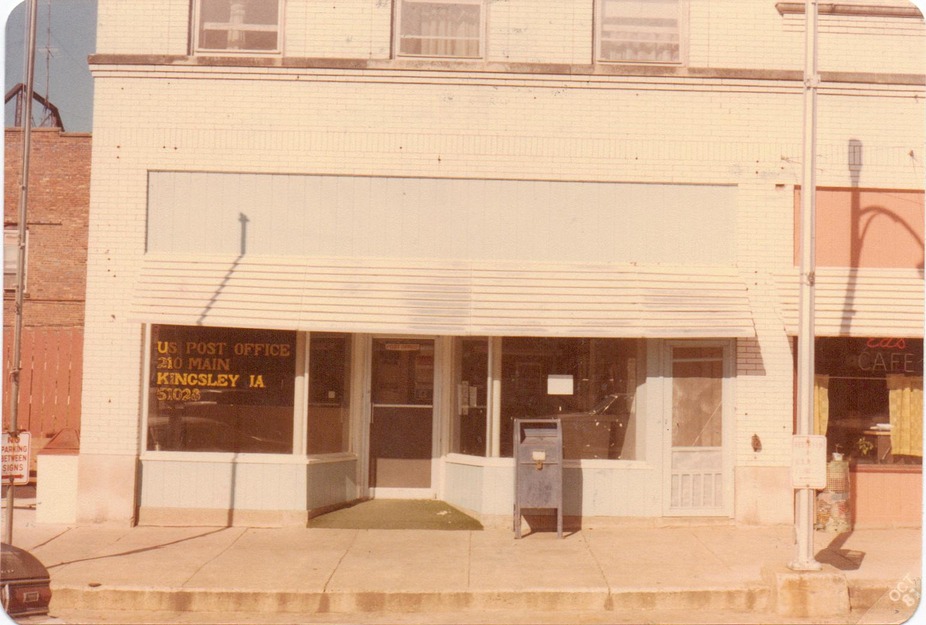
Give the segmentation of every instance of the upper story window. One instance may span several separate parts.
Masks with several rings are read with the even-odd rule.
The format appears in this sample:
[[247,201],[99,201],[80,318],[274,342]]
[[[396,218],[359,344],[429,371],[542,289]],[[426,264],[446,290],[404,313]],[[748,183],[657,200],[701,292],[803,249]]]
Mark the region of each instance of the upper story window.
[[485,19],[484,0],[398,0],[398,56],[472,58],[481,58],[484,53],[483,37]]
[[271,53],[279,51],[280,18],[281,12],[280,8],[281,0],[196,0],[196,42],[195,47],[198,52],[254,52]]
[[[17,275],[19,244],[18,233],[18,227],[14,226],[7,226],[4,230],[3,250],[4,266],[4,292],[15,292],[17,285]],[[28,252],[28,233],[27,231],[26,244],[26,248]]]
[[603,61],[677,63],[681,62],[680,36],[681,28],[681,7],[683,0],[601,0],[599,5],[598,58]]

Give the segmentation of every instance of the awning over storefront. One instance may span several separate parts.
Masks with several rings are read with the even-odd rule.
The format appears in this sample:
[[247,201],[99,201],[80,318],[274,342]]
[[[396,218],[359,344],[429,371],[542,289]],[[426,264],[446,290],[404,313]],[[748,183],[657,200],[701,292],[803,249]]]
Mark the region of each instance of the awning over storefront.
[[[924,330],[924,278],[921,270],[890,269],[844,269],[825,268],[816,270],[815,293],[815,334],[819,336],[840,336],[855,337],[892,336],[912,338],[922,337]],[[788,334],[797,335],[799,306],[799,275],[797,269],[776,275],[777,289],[784,323]]]
[[231,257],[149,253],[142,262],[131,303],[132,319],[150,323],[327,331],[447,335],[645,337],[753,337],[755,332],[745,284],[735,268],[686,266],[586,265],[412,261],[380,259],[340,259],[255,256]]

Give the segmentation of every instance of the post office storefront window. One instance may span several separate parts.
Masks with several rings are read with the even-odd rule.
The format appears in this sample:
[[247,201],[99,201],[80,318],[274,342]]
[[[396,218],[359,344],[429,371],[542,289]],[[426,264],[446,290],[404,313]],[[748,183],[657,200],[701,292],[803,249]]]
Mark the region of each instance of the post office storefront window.
[[681,33],[683,0],[598,0],[598,59],[604,61],[676,63],[681,62]]
[[636,459],[636,428],[635,399],[638,386],[643,380],[643,341],[628,339],[578,338],[504,338],[502,345],[501,417],[501,452],[503,456],[512,456],[513,419],[555,417],[561,418],[564,441],[564,457],[568,459]]
[[397,55],[402,56],[429,57],[479,58],[483,55],[484,11],[484,0],[399,0],[397,20],[398,30],[398,44]]
[[307,451],[311,454],[320,454],[346,452],[350,450],[350,382],[351,336],[344,334],[311,333],[309,340],[309,394]]
[[818,338],[815,344],[816,364],[815,389],[815,433],[827,435],[829,451],[843,453],[858,465],[875,464],[922,464],[923,412],[923,339],[873,337],[869,338]]
[[294,396],[296,333],[287,331],[153,325],[151,331],[149,391],[147,427],[147,450],[167,451],[267,453],[291,454],[293,450]]
[[196,50],[200,52],[250,52],[271,53],[279,51],[279,42],[281,7],[281,0],[197,0],[194,14]]
[[453,452],[477,456],[487,456],[488,385],[490,384],[488,366],[489,340],[483,337],[466,337],[458,340],[455,365],[457,406],[453,426]]

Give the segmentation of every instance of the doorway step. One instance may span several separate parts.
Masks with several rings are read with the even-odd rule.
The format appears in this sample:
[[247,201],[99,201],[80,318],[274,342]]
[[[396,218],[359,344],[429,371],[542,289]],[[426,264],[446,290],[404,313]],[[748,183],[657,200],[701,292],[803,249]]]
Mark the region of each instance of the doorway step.
[[397,529],[463,530],[482,530],[483,526],[480,522],[444,502],[435,500],[378,500],[374,499],[358,503],[311,519],[307,526],[311,528],[382,530]]

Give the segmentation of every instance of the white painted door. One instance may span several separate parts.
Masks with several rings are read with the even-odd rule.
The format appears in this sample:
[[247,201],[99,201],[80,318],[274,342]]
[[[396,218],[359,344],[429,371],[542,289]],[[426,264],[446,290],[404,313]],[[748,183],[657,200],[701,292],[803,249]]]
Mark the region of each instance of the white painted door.
[[683,516],[724,516],[732,513],[732,477],[729,442],[731,435],[730,415],[732,407],[730,384],[729,343],[669,343],[666,348],[667,384],[667,412],[666,437],[668,441],[666,464],[668,469],[665,487],[664,506],[666,515]]

